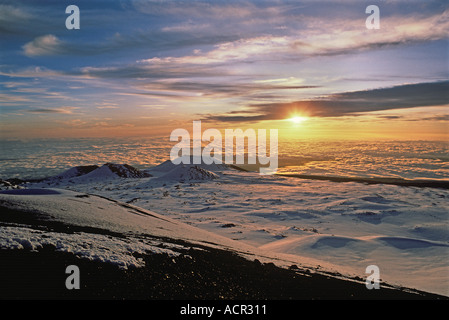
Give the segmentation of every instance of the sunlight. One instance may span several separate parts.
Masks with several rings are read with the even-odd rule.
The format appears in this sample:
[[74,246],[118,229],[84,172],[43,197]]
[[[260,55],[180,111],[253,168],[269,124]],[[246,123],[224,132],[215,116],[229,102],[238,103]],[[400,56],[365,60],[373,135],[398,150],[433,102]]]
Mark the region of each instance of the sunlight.
[[308,119],[307,117],[299,116],[296,116],[292,117],[286,120],[293,122],[295,124],[299,124],[307,120]]

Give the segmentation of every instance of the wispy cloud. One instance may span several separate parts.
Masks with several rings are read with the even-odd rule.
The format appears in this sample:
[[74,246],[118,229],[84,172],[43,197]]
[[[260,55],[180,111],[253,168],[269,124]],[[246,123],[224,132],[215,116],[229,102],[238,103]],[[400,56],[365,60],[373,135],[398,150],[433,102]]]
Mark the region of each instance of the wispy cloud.
[[35,113],[40,114],[38,113],[47,114],[55,113],[60,114],[72,114],[75,112],[73,111],[79,108],[75,107],[60,107],[58,108],[35,108],[27,110],[26,111],[26,112],[31,113]]
[[2,103],[6,103],[23,102],[27,102],[31,100],[28,98],[16,95],[0,93],[0,100]]
[[418,42],[445,39],[449,37],[449,9],[429,16],[416,16],[412,17],[392,16],[382,20],[382,28],[374,33],[360,25],[360,20],[350,20],[337,18],[326,20],[314,17],[305,17],[303,22],[304,26],[300,29],[291,31],[284,35],[262,35],[254,37],[244,37],[237,40],[224,42],[214,45],[213,49],[205,52],[198,51],[193,55],[187,55],[180,57],[149,58],[141,61],[150,64],[196,64],[201,65],[222,64],[231,62],[272,60],[283,61],[287,59],[294,60],[320,55],[331,55],[352,54],[357,51],[382,48],[389,46],[396,46]]
[[18,68],[14,68],[6,66],[0,66],[0,76],[5,76],[11,78],[49,78],[54,77],[61,76],[65,73],[62,71],[58,71],[47,69],[49,68],[34,66],[35,67]]

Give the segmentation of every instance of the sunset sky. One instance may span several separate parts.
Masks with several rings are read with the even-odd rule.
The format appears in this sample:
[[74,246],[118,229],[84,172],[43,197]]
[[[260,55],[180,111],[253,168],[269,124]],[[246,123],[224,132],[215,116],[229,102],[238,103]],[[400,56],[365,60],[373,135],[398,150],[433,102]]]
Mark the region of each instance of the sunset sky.
[[[192,120],[201,120],[206,128],[278,128],[283,136],[331,138],[377,138],[442,140],[448,138],[449,104],[448,44],[449,32],[449,4],[448,0],[436,1],[219,1],[107,0],[65,1],[35,1],[7,0],[0,3],[0,133],[2,138],[133,136],[168,135],[176,128],[192,129]],[[68,30],[65,25],[67,5],[76,4],[80,10],[80,30]],[[366,29],[366,7],[372,3],[380,8],[380,30]]]

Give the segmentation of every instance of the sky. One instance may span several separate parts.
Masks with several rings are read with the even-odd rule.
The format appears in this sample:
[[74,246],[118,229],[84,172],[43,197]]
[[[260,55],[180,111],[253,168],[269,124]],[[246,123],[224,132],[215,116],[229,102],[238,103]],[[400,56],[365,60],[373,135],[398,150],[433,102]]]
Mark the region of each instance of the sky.
[[[448,140],[449,102],[449,2],[445,0],[377,1],[346,0],[342,1],[231,1],[97,0],[74,1],[56,0],[41,1],[1,0],[0,8],[0,138],[79,137],[116,137],[166,135],[178,128],[192,129],[192,121],[202,121],[203,128],[278,128],[282,137],[344,139],[399,139]],[[78,6],[80,13],[80,29],[66,29],[66,8],[69,4]],[[377,5],[379,9],[380,29],[368,29],[365,23],[370,14],[365,12],[368,5]]]

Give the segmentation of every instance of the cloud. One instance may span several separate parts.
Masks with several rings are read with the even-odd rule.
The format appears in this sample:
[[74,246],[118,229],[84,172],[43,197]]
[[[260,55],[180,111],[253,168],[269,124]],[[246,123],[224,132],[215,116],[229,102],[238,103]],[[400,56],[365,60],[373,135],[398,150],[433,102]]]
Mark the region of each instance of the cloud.
[[26,102],[30,101],[29,99],[21,96],[8,94],[4,93],[0,93],[0,102],[5,103],[5,104],[8,103],[22,102]]
[[85,42],[86,43],[71,43],[63,41],[53,34],[47,34],[49,35],[39,36],[22,46],[23,54],[30,57],[41,56],[89,56],[104,53],[115,49],[119,47],[118,42],[114,45],[111,43],[98,43],[93,44]]
[[[217,77],[217,72],[214,68],[206,66],[190,65],[162,63],[140,64],[142,63],[132,63],[127,65],[103,67],[84,67],[78,70],[67,72],[67,74],[88,78],[111,79],[161,79],[201,77]],[[224,76],[230,74],[222,70],[221,75]]]
[[[398,11],[382,17],[380,30],[367,30],[364,24],[365,13],[347,16],[341,9],[332,15],[333,6],[307,15],[296,8],[301,4],[260,2],[221,2],[137,1],[133,4],[137,10],[111,11],[109,19],[116,17],[117,23],[133,21],[132,28],[119,28],[112,36],[105,26],[112,22],[101,17],[95,27],[95,41],[87,35],[70,41],[63,41],[59,35],[51,34],[38,36],[23,46],[23,52],[28,56],[77,55],[83,56],[100,54],[140,48],[159,55],[161,51],[187,48],[198,49],[196,54],[159,57],[149,57],[148,62],[158,59],[162,62],[184,64],[212,64],[241,61],[246,61],[299,59],[319,55],[337,55],[425,41],[448,39],[449,21],[449,10],[417,12],[407,15]],[[165,20],[160,17],[149,23],[144,24],[146,14],[157,16],[158,12]],[[7,6],[12,15],[24,15],[23,10]],[[92,12],[82,16],[90,20],[84,25],[92,24],[94,17],[99,17]],[[344,8],[352,8],[347,2]],[[309,1],[308,7],[315,6]]]
[[273,15],[277,13],[279,7],[263,3],[263,1],[211,1],[176,1],[170,0],[166,1],[152,0],[133,0],[132,4],[135,10],[150,15],[154,15],[175,16],[175,17],[184,16],[195,19],[208,17],[211,20],[221,20],[228,21],[231,19],[247,19],[256,16],[267,14]]
[[[285,27],[285,31],[281,33],[275,33],[259,32],[255,37],[253,32],[249,32],[242,22],[237,23],[240,28],[240,38],[230,41],[224,41],[215,44],[211,50],[192,55],[177,57],[153,58],[141,61],[150,63],[185,64],[214,64],[232,62],[270,60],[284,61],[288,59],[296,60],[319,55],[338,55],[388,47],[420,42],[447,39],[449,35],[449,9],[441,12],[403,16],[399,13],[383,18],[381,29],[375,31],[366,29],[362,19],[351,19],[331,16],[326,19],[326,15],[298,16],[301,20],[300,26],[287,20],[288,12],[283,12],[280,16],[281,21],[289,23],[290,28]],[[210,29],[217,32],[213,25]],[[258,17],[256,13],[251,18]]]
[[29,67],[18,70],[10,70],[12,69],[6,70],[5,66],[0,66],[0,75],[15,78],[48,78],[55,77],[63,75],[63,72],[59,71],[51,70],[46,68],[40,67]]
[[439,106],[449,104],[449,81],[427,83],[409,84],[387,88],[382,88],[369,90],[339,93],[316,99],[296,101],[285,103],[271,103],[252,105],[248,106],[245,115],[234,115],[235,111],[219,115],[206,115],[205,120],[232,122],[251,121],[274,120],[279,120],[287,118],[296,113],[307,115],[313,117],[328,117],[353,116],[363,113],[376,111],[409,108]]
[[48,114],[52,113],[63,114],[73,114],[73,110],[77,109],[77,107],[62,107],[58,108],[42,108],[32,109],[26,110],[26,112],[31,113],[35,113]]
[[23,46],[24,54],[28,56],[43,56],[48,55],[63,54],[67,52],[60,40],[56,36],[49,34],[50,35],[41,36],[36,38],[32,41],[28,43]]
[[6,40],[10,42],[21,41],[22,45],[24,39],[29,40],[29,37],[37,37],[60,30],[63,30],[65,14],[64,7],[60,6],[53,1],[43,1],[25,0],[18,1],[16,0],[2,0],[0,6],[0,32],[2,40]]
[[121,51],[125,51],[129,52],[136,49],[145,49],[149,52],[159,52],[162,50],[174,50],[191,47],[212,45],[237,40],[238,36],[221,32],[215,33],[213,28],[201,27],[197,27],[196,31],[192,28],[182,27],[169,27],[164,27],[160,30],[142,30],[139,28],[127,33],[116,32],[113,36],[102,36],[98,29],[97,38],[93,41],[86,37],[71,42],[62,40],[57,36],[53,34],[41,35],[28,42],[22,46],[22,53],[29,57],[38,56],[93,56],[108,53],[117,53]]
[[445,114],[447,115],[440,115],[425,117],[420,120],[437,121],[449,121],[449,114]]
[[7,23],[11,23],[18,20],[23,20],[28,19],[32,16],[22,8],[20,8],[10,5],[4,4],[0,4],[0,21],[2,22],[2,26]]
[[16,22],[26,22],[31,21],[35,22],[38,21],[37,17],[32,14],[25,9],[13,5],[5,4],[0,4],[0,32],[3,34],[10,34],[14,35],[16,34],[25,32],[27,28],[21,24]]
[[285,90],[297,90],[318,88],[320,86],[292,84],[294,85],[284,84],[258,83],[254,83],[230,81],[213,82],[187,81],[181,81],[176,79],[173,81],[158,81],[145,85],[140,85],[138,89],[165,92],[169,95],[177,92],[182,93],[182,92],[187,93],[190,95],[197,93],[203,97],[229,97],[234,98],[244,96],[248,97],[255,95],[259,95],[263,92]]

